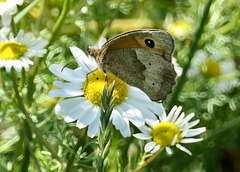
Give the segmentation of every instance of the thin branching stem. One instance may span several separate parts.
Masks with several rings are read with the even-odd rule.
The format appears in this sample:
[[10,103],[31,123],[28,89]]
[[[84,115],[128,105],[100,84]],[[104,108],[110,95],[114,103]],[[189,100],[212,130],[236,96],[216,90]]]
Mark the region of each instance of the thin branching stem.
[[24,127],[23,129],[23,133],[24,139],[26,145],[26,149],[27,149],[29,150],[25,150],[29,152],[35,163],[37,170],[40,172],[42,171],[39,164],[37,159],[34,153],[34,151],[30,143],[30,140],[28,132],[30,132],[26,129],[29,129],[28,123],[25,122],[27,121],[24,121],[28,127]]
[[157,151],[159,152],[157,152],[152,156],[149,158],[143,163],[135,169],[134,168],[134,172],[137,172],[144,168],[154,161],[161,152],[163,151],[164,147],[161,148]]
[[25,147],[24,145],[23,156],[24,154],[22,162],[21,171],[22,172],[28,171],[30,160],[30,149],[28,147],[27,143],[30,142],[31,138],[31,132],[29,128],[29,126],[26,120],[22,121],[24,122],[22,131],[24,140],[23,144],[24,142],[26,145]]
[[63,164],[62,160],[60,159],[55,151],[47,141],[43,137],[40,130],[37,128],[35,124],[30,117],[26,109],[25,108],[23,101],[19,93],[18,88],[18,87],[16,79],[16,74],[14,69],[12,67],[11,74],[13,85],[13,87],[15,92],[15,96],[17,100],[18,105],[21,111],[22,111],[26,118],[26,120],[31,128],[35,132],[36,136],[41,143],[48,149],[48,151],[52,153],[53,157],[57,159],[57,160]]

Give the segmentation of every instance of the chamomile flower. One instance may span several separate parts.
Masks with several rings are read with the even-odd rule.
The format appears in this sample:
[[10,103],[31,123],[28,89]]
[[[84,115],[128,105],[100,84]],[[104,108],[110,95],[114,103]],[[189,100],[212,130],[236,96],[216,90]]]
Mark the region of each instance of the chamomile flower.
[[6,26],[10,25],[12,16],[14,14],[17,12],[17,5],[22,5],[24,1],[25,0],[0,0],[0,14],[2,17],[3,26],[4,25]]
[[144,148],[145,151],[148,152],[154,153],[158,151],[161,147],[165,148],[168,154],[172,154],[172,149],[171,147],[175,146],[179,149],[185,152],[190,155],[192,155],[192,154],[188,149],[183,146],[182,145],[182,144],[189,143],[193,143],[198,142],[204,140],[201,138],[191,138],[205,132],[207,128],[203,127],[195,129],[191,128],[198,124],[200,120],[199,119],[191,122],[188,122],[194,117],[194,113],[189,114],[185,118],[185,115],[183,111],[181,114],[182,107],[180,106],[181,107],[174,106],[171,110],[167,117],[165,112],[161,115],[160,120],[150,121],[148,120],[146,121],[149,126],[149,127],[145,125],[139,128],[142,132],[143,133],[140,133],[134,134],[135,137],[142,140],[150,140],[148,139],[152,140],[146,144]]
[[238,87],[239,85],[239,79],[236,77],[239,73],[240,72],[236,69],[234,60],[230,58],[224,58],[220,51],[214,50],[212,50],[213,54],[210,59],[209,55],[210,56],[206,51],[202,50],[198,50],[195,54],[195,56],[192,62],[192,64],[187,74],[189,78],[194,78],[198,76],[201,76],[206,79],[215,79],[215,81],[213,85],[213,90],[215,94],[221,94],[227,92],[233,88]]
[[183,18],[183,19],[176,21],[174,21],[172,16],[168,15],[165,20],[164,25],[167,31],[169,31],[172,35],[180,40],[184,40],[186,38],[190,35],[192,34],[193,30],[192,22],[191,19],[184,17]]
[[11,72],[10,71],[12,67],[17,71],[20,72],[24,66],[27,70],[30,64],[31,65],[34,63],[29,58],[40,55],[45,54],[47,50],[42,48],[47,45],[48,41],[39,38],[33,39],[31,39],[33,33],[29,33],[25,35],[23,30],[20,30],[16,37],[15,38],[11,32],[8,39],[4,34],[0,35],[0,68],[5,67],[7,72]]
[[137,88],[129,86],[121,80],[113,75],[109,74],[97,69],[97,64],[94,58],[90,56],[88,58],[82,50],[76,47],[71,47],[70,49],[80,67],[74,70],[58,65],[54,64],[49,67],[50,71],[59,77],[67,81],[68,82],[63,83],[59,81],[55,81],[54,84],[61,89],[50,90],[49,95],[51,97],[63,97],[67,98],[55,106],[55,113],[58,115],[66,115],[64,119],[67,122],[77,121],[76,126],[81,129],[88,126],[88,136],[93,137],[97,135],[98,131],[101,126],[100,121],[101,97],[104,85],[110,86],[113,81],[115,81],[113,96],[115,99],[115,103],[110,119],[117,130],[119,130],[124,137],[127,137],[131,135],[129,123],[130,122],[138,127],[144,124],[145,119],[153,120],[156,119],[155,113],[161,113],[164,111],[161,104],[151,101],[149,97],[143,92]]

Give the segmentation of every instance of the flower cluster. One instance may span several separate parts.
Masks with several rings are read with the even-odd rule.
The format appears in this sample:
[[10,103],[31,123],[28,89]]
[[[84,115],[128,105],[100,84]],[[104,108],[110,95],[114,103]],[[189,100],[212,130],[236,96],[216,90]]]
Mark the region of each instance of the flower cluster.
[[49,97],[65,97],[68,98],[56,105],[55,110],[57,115],[67,115],[64,120],[67,122],[72,122],[77,120],[77,128],[83,128],[88,126],[88,134],[91,138],[97,135],[99,127],[101,127],[100,120],[100,116],[101,96],[104,85],[110,86],[115,79],[115,85],[113,95],[115,99],[115,105],[110,118],[115,126],[121,133],[124,137],[131,136],[129,122],[138,127],[144,125],[145,119],[153,120],[156,119],[155,114],[160,114],[163,112],[163,108],[161,104],[151,101],[147,95],[139,89],[128,85],[113,75],[109,74],[105,75],[103,71],[97,69],[97,64],[94,58],[86,56],[84,52],[76,47],[71,47],[70,49],[80,67],[74,70],[58,65],[51,65],[49,70],[59,77],[69,82],[63,83],[59,81],[55,81],[54,84],[61,89],[56,89],[49,92]]
[[[131,135],[130,126],[129,122],[139,128],[143,133],[134,134],[135,137],[141,139],[153,139],[145,147],[145,151],[154,153],[161,147],[166,147],[167,152],[170,154],[172,153],[170,146],[175,146],[181,150],[191,155],[191,152],[179,143],[191,143],[203,140],[201,139],[188,138],[201,134],[206,131],[205,127],[197,129],[190,129],[198,124],[199,120],[189,122],[195,115],[191,114],[184,118],[184,112],[179,116],[181,108],[174,107],[167,117],[162,104],[151,101],[149,97],[142,91],[137,88],[128,85],[115,76],[97,69],[97,64],[95,60],[92,56],[88,56],[80,49],[76,47],[71,47],[70,49],[80,67],[74,70],[55,64],[51,65],[49,69],[54,74],[67,82],[54,81],[54,84],[60,89],[54,89],[49,92],[49,97],[65,97],[66,99],[56,105],[55,112],[58,115],[66,115],[64,119],[67,122],[72,122],[77,121],[76,126],[79,128],[83,128],[88,126],[88,136],[92,137],[96,136],[101,125],[100,120],[101,98],[102,92],[104,85],[110,86],[113,81],[115,81],[115,85],[113,93],[113,97],[115,98],[115,104],[110,119],[115,127],[120,131],[123,137],[127,137]],[[99,47],[101,48],[105,41],[101,39]],[[156,114],[160,117],[160,122],[157,117]]]

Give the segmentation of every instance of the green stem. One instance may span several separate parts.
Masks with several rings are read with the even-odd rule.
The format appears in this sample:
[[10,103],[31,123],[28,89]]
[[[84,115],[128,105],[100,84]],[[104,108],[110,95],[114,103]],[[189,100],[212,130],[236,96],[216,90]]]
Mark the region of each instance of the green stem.
[[165,147],[161,147],[158,151],[159,152],[157,152],[152,156],[149,158],[143,163],[135,169],[134,168],[134,172],[137,172],[144,168],[154,161],[157,157],[163,150]]
[[24,87],[26,79],[26,77],[25,72],[26,74],[25,69],[26,68],[22,68],[21,74],[22,74],[21,80],[19,88],[20,93]]
[[17,77],[15,71],[16,70],[12,68],[11,71],[11,78],[13,83],[13,87],[15,92],[15,97],[16,95],[17,102],[19,106],[19,107],[24,114],[27,114],[27,112],[24,106],[24,104],[21,97],[20,96],[17,83],[16,79]]
[[15,38],[16,35],[16,32],[15,25],[13,17],[11,21],[11,26],[12,32]]
[[[28,123],[26,121],[26,120],[24,121],[26,126],[24,127],[23,132],[24,139],[26,146],[26,152],[28,152],[28,157],[30,152],[31,157],[33,158],[38,171],[42,172],[40,171],[42,171],[39,164],[37,159],[34,153],[34,151],[31,146],[30,143],[31,137],[29,135],[30,129]],[[27,169],[23,170],[21,171],[25,171],[28,169],[26,168]],[[29,157],[28,160],[29,162]]]
[[31,138],[31,131],[28,124],[26,120],[24,120],[23,130],[22,130],[24,138],[24,142],[26,145],[24,149],[24,155],[22,163],[21,171],[23,172],[28,171],[28,169],[30,161],[30,151],[28,147],[28,143],[30,142]]
[[43,15],[44,17],[44,12],[46,8],[45,9],[46,4],[46,0],[42,0],[39,10],[39,12],[40,10],[39,15],[36,21],[35,28],[35,33],[39,33],[42,25]]
[[74,148],[73,151],[73,153],[69,156],[66,168],[66,172],[71,172],[72,170],[72,166],[73,166],[76,155],[77,150],[78,152],[79,147],[84,145],[87,134],[87,128],[84,128],[82,131],[82,132],[78,139],[77,143]]
[[25,15],[28,14],[28,13],[34,6],[38,4],[40,0],[35,0],[30,3],[32,4],[30,4],[25,8],[18,13],[14,18],[15,19],[13,19],[15,24],[19,24],[17,23],[20,22]]
[[[108,32],[110,28],[112,23],[116,17],[118,13],[120,6],[121,2],[121,0],[118,4],[117,8],[115,9],[111,17],[111,18],[104,29],[100,37],[98,38],[100,39],[101,38],[105,38],[107,33],[108,33]],[[99,39],[98,41],[99,43]]]
[[192,59],[194,54],[198,47],[198,42],[200,39],[203,32],[204,26],[206,25],[208,17],[209,10],[212,2],[214,0],[209,0],[207,4],[206,5],[201,22],[199,27],[193,39],[192,40],[189,50],[188,57],[186,62],[183,67],[183,71],[181,76],[178,80],[177,85],[174,90],[170,101],[168,105],[168,109],[171,109],[176,103],[178,99],[179,94],[182,89],[185,82],[187,72],[190,66],[191,62]]
[[56,22],[55,26],[53,28],[51,36],[49,39],[49,45],[52,45],[55,40],[57,39],[58,35],[59,34],[64,21],[70,8],[70,0],[64,0],[63,7],[60,15],[57,21]]
[[22,166],[20,171],[23,172],[27,172],[28,171],[29,161],[30,163],[29,154],[29,150],[26,145],[24,149],[24,154],[23,155],[24,157]]
[[0,72],[0,81],[2,88],[2,89],[4,92],[7,98],[10,100],[12,99],[11,96],[7,90],[5,83],[5,81],[3,77],[3,73],[1,69]]
[[63,8],[59,17],[56,23],[53,28],[52,33],[49,39],[49,43],[46,48],[47,50],[47,52],[44,57],[40,58],[38,58],[33,67],[31,71],[30,69],[29,75],[28,90],[27,95],[28,105],[33,100],[32,96],[35,90],[35,86],[34,81],[33,83],[36,73],[37,75],[38,68],[42,69],[42,62],[44,62],[50,51],[49,51],[48,47],[52,45],[57,38],[59,33],[60,33],[61,28],[65,19],[70,7],[70,0],[64,0]]
[[17,102],[21,111],[22,111],[26,118],[26,120],[31,128],[35,133],[38,140],[47,148],[50,153],[51,151],[52,156],[57,159],[57,160],[63,164],[63,163],[55,151],[50,145],[43,137],[40,130],[36,127],[35,123],[33,122],[25,108],[22,98],[21,98],[18,90],[18,86],[17,86],[15,70],[12,67],[11,74],[11,75],[13,83],[13,87],[15,92],[15,97],[16,95]]

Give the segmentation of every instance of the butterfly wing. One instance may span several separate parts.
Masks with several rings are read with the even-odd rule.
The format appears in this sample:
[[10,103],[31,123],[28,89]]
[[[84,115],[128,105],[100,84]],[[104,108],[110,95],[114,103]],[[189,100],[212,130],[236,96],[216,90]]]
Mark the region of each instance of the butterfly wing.
[[126,48],[124,49],[120,49],[114,50],[107,52],[102,60],[102,67],[105,71],[113,74],[122,80],[130,85],[137,87],[146,93],[153,101],[163,100],[166,98],[167,94],[171,93],[173,85],[175,85],[175,80],[176,74],[174,70],[173,66],[170,62],[165,59],[154,53],[141,48]]
[[[116,36],[110,39],[104,44],[99,53],[99,54],[103,56],[109,51],[111,51],[116,49],[133,48],[142,48],[160,55],[164,58],[171,62],[171,58],[174,50],[174,41],[171,35],[167,32],[162,30],[156,29],[144,29],[140,30],[136,30],[123,33]],[[154,47],[150,47],[146,45],[146,40],[148,39],[153,40],[155,45]]]

